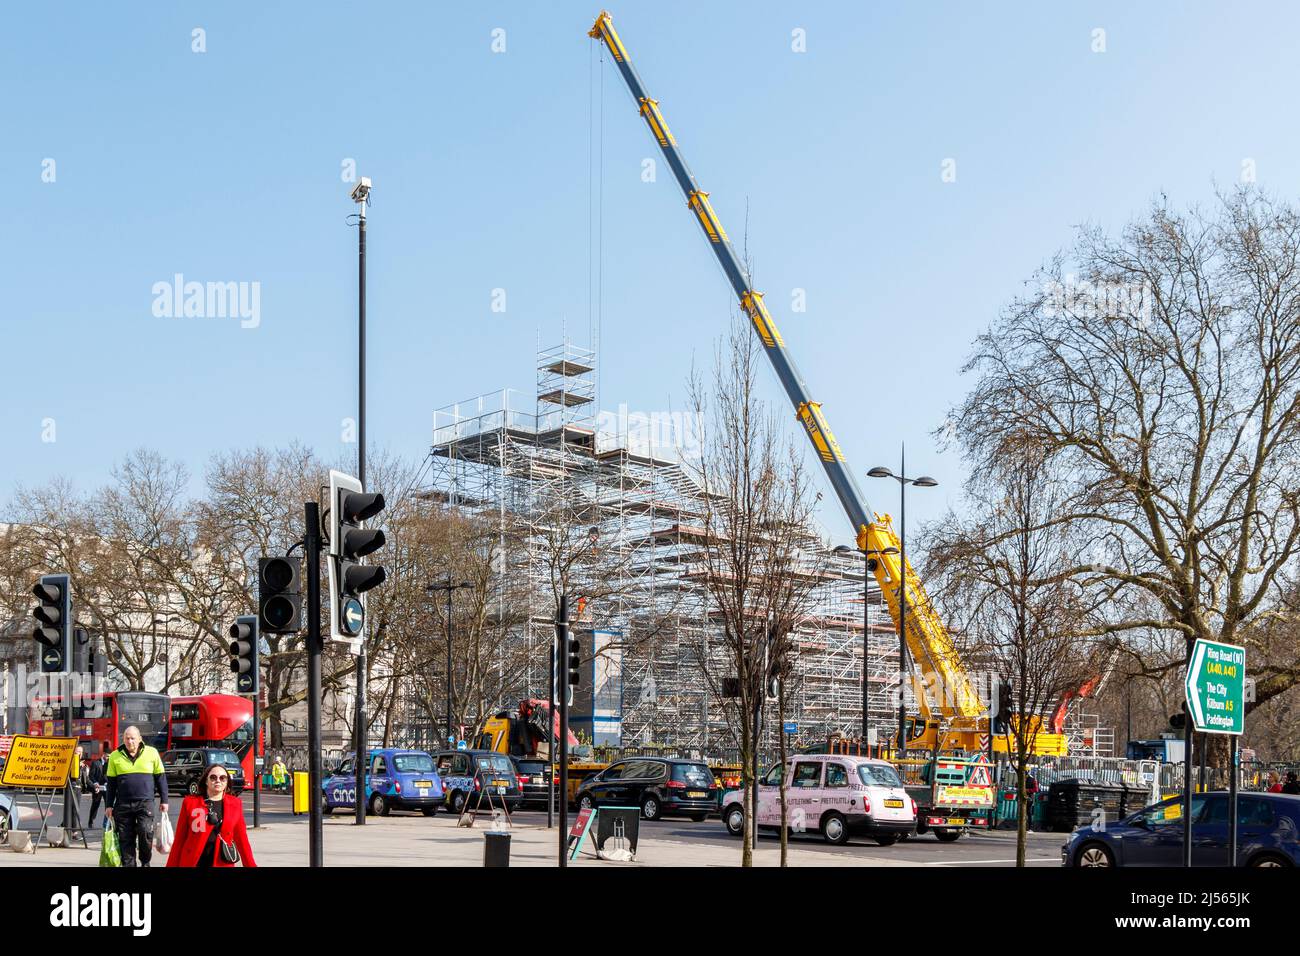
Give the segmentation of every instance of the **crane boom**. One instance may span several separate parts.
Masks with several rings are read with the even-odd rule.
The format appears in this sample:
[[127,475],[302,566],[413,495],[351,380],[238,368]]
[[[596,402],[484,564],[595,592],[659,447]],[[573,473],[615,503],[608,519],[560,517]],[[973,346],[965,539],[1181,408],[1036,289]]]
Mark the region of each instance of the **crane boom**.
[[[969,735],[987,727],[986,710],[948,632],[932,606],[918,575],[900,558],[898,541],[889,518],[872,514],[817,403],[812,398],[764,302],[763,295],[752,288],[750,276],[734,250],[712,206],[687,165],[655,99],[648,95],[608,14],[602,10],[588,35],[605,43],[675,177],[710,246],[732,286],[813,445],[828,478],[855,531],[858,548],[872,558],[870,565],[896,623],[906,607],[905,633],[909,649],[938,699],[938,710]],[[924,689],[915,696],[926,717],[931,712]]]
[[860,546],[871,521],[868,506],[821,411],[820,404],[813,400],[763,300],[763,294],[754,290],[748,273],[735,251],[709,201],[709,194],[700,188],[679,150],[655,99],[649,97],[614,27],[609,13],[602,11],[588,35],[605,42],[674,175],[713,251],[733,288],[813,445],[832,487],[853,524]]

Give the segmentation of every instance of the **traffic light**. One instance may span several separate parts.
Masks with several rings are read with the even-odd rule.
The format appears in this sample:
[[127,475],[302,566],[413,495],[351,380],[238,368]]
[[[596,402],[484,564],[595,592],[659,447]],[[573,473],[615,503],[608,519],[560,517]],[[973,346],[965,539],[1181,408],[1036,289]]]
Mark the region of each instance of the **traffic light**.
[[261,633],[292,633],[299,631],[302,604],[301,589],[301,563],[298,557],[285,556],[259,559],[258,626]]
[[994,733],[1002,734],[1008,731],[1013,708],[1012,691],[1010,683],[1005,680],[1000,680],[997,687],[996,707],[993,712],[992,729]]
[[581,647],[579,639],[569,632],[566,644],[567,687],[571,689],[580,686],[581,682],[580,667],[580,653]]
[[93,649],[90,642],[90,634],[83,628],[76,626],[73,630],[72,651],[72,664],[71,671],[77,673],[91,673],[93,661]]
[[247,615],[239,617],[229,629],[229,634],[232,640],[229,646],[230,668],[236,675],[236,685],[237,693],[255,695],[259,688],[259,645],[258,616]]
[[39,603],[32,613],[37,622],[32,635],[39,645],[38,650],[42,673],[56,673],[66,671],[71,649],[70,630],[72,617],[70,579],[66,574],[43,575],[32,590]]
[[362,528],[362,523],[380,514],[386,505],[382,494],[365,492],[360,482],[351,476],[331,469],[329,477],[329,555],[330,639],[355,643],[364,632],[365,608],[359,596],[384,582],[387,574],[382,565],[361,565],[359,560],[381,548],[386,541],[382,530]]
[[1169,725],[1171,729],[1181,731],[1185,729],[1187,720],[1187,705],[1185,700],[1180,707],[1180,711],[1169,717]]

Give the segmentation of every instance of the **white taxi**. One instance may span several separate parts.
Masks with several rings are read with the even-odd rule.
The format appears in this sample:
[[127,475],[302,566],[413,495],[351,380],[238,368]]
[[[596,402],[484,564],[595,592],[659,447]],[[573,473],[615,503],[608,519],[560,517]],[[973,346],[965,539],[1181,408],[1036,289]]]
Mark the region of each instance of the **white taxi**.
[[[894,767],[887,762],[864,757],[832,754],[808,754],[790,757],[784,766],[775,765],[759,779],[757,821],[759,829],[781,828],[780,780],[784,770],[786,786],[787,825],[792,832],[820,832],[827,842],[837,845],[845,844],[853,833],[867,835],[883,846],[891,845],[904,835],[915,832],[916,806]],[[723,804],[722,819],[729,833],[737,837],[743,833],[745,821],[745,790],[727,792]]]

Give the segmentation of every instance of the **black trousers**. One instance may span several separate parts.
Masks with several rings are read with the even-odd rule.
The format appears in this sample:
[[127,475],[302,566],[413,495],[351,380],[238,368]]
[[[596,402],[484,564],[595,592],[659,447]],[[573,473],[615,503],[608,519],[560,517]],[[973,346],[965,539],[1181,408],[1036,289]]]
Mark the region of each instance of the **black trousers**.
[[93,793],[89,815],[88,825],[93,826],[95,822],[95,818],[104,800],[104,792],[102,789]]
[[137,855],[140,867],[149,867],[152,857],[155,820],[153,800],[120,804],[113,808],[113,819],[118,838],[123,868],[137,866]]

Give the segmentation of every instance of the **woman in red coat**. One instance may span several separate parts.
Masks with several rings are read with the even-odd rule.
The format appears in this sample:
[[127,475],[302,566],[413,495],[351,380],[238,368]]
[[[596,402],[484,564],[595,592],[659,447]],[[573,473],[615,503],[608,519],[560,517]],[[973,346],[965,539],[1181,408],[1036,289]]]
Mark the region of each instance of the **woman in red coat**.
[[225,795],[230,778],[223,766],[215,764],[205,770],[203,781],[207,796],[191,795],[184,798],[180,809],[175,836],[167,862],[167,867],[232,867],[238,864],[227,859],[231,847],[238,853],[238,862],[247,867],[256,867],[249,842],[241,804],[238,798]]

